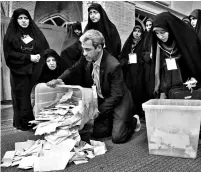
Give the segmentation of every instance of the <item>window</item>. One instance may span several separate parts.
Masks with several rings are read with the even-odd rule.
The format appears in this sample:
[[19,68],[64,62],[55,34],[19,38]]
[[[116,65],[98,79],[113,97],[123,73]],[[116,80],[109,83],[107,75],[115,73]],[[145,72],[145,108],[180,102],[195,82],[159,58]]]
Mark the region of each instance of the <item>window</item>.
[[56,16],[52,16],[47,18],[40,23],[43,23],[53,25],[63,27],[67,27],[67,22],[64,18],[59,15],[54,15]]

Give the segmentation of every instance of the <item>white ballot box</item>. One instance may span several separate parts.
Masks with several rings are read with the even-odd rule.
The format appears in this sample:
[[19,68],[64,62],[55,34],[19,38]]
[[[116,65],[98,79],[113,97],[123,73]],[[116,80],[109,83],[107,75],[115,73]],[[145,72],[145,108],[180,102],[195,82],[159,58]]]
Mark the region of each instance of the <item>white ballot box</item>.
[[167,99],[152,99],[142,104],[142,106],[145,112],[148,142],[149,152],[150,154],[170,156],[188,158],[196,158],[197,154],[199,135],[200,130],[201,114],[201,100],[189,100]]
[[[59,107],[60,109],[68,107],[74,114],[78,112],[81,116],[81,124],[82,122],[81,128],[90,120],[94,118],[94,113],[97,108],[97,95],[94,95],[92,88],[84,88],[80,86],[68,85],[58,85],[58,86],[54,88],[48,87],[45,83],[41,83],[35,86],[35,103],[34,112],[36,120],[40,115],[40,120],[42,120],[43,116],[39,113],[45,109],[49,109],[53,111],[54,111],[55,106],[57,108]],[[55,114],[50,112],[53,116]],[[45,115],[44,116],[44,120],[46,120]],[[60,111],[60,114],[62,114],[62,111]],[[49,119],[50,117],[51,115],[49,115]]]

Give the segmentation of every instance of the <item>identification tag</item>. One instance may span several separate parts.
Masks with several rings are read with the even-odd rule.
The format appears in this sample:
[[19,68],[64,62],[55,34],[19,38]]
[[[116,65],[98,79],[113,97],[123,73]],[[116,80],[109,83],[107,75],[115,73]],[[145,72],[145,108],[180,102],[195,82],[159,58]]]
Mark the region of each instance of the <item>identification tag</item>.
[[96,86],[94,85],[92,85],[92,89],[93,97],[96,98],[98,97],[97,94]]
[[33,38],[32,38],[28,35],[26,35],[26,37],[25,35],[23,39],[22,37],[22,41],[26,44],[27,44],[33,40]]
[[135,53],[131,53],[133,54],[129,54],[129,64],[132,64],[135,63],[133,64],[137,63],[137,54]]
[[172,59],[165,59],[166,61],[168,71],[169,70],[173,70],[177,69],[177,67],[176,62],[174,58],[170,58]]

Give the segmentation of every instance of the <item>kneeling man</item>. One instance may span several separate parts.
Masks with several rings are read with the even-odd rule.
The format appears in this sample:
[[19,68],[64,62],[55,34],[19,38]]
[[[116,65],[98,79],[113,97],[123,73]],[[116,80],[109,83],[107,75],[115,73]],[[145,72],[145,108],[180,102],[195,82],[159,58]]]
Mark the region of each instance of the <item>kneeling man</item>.
[[68,78],[72,78],[74,73],[78,72],[82,74],[82,87],[92,87],[93,83],[97,88],[98,100],[98,106],[99,114],[97,118],[95,119],[93,129],[93,138],[99,138],[111,136],[114,143],[124,143],[132,136],[133,132],[139,130],[140,126],[139,117],[136,115],[133,117],[134,106],[130,92],[126,86],[123,77],[121,66],[118,60],[110,54],[104,48],[105,40],[103,36],[99,31],[95,30],[87,30],[80,38],[81,43],[83,51],[83,55],[80,59],[75,65],[68,69],[60,76],[55,80],[48,82],[47,85],[53,87],[57,84],[65,83],[69,85],[72,84],[68,82]]

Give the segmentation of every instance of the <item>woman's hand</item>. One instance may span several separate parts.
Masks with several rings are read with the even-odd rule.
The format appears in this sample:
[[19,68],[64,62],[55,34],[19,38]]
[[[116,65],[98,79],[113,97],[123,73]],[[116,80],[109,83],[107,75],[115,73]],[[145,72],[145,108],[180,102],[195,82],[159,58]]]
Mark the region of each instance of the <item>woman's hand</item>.
[[193,91],[193,87],[196,87],[197,82],[198,82],[195,78],[191,77],[190,80],[188,80],[183,84],[187,86],[186,87],[190,90],[191,90],[191,93]]
[[31,55],[31,61],[35,63],[39,62],[40,58],[40,54],[35,54],[37,55]]

